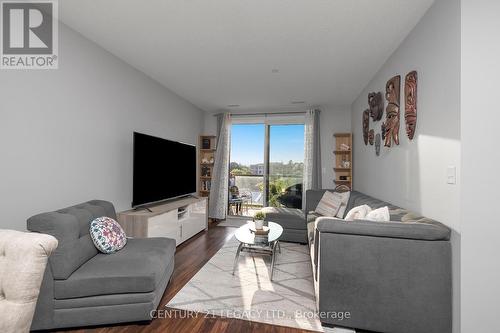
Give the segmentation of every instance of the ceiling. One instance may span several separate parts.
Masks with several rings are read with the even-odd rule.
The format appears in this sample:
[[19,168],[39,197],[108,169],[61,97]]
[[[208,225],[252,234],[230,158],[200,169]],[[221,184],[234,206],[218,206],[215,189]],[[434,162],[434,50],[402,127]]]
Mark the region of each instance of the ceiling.
[[[204,0],[65,0],[59,2],[59,17],[66,24],[202,109],[209,111],[226,109],[235,104],[246,109],[273,109],[296,105],[350,105],[360,92],[424,14],[434,0],[217,0],[210,1]],[[291,104],[302,100],[305,104]]]

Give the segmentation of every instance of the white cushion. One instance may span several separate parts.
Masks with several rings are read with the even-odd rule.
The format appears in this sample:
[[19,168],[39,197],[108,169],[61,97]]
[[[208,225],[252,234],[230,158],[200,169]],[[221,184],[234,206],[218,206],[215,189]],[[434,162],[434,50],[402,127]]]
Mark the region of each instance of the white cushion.
[[390,217],[389,210],[387,206],[386,206],[373,210],[366,215],[364,219],[366,220],[377,221],[389,221]]
[[350,196],[350,191],[345,191],[347,192],[338,193],[341,197],[342,198],[341,205],[336,215],[336,217],[341,218],[341,220],[344,216]]
[[317,206],[315,212],[323,216],[331,217],[335,217],[341,205],[342,197],[338,193],[334,193],[329,191],[326,191]]
[[365,218],[370,211],[371,213],[372,209],[367,205],[360,205],[362,206],[357,206],[351,209],[347,214],[345,218],[345,220],[350,221],[352,221],[356,219],[361,219]]

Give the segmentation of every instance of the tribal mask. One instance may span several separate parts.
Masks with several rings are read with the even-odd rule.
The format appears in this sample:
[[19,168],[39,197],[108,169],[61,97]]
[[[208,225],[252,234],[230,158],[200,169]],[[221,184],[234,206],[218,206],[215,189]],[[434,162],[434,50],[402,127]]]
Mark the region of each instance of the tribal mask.
[[406,129],[406,133],[409,139],[412,140],[414,136],[416,127],[417,119],[417,71],[412,71],[406,75],[405,80],[405,113],[404,113]]
[[362,125],[363,133],[363,137],[365,145],[369,144],[368,143],[369,122],[369,111],[368,109],[364,111],[363,112]]
[[378,92],[377,93],[373,92],[368,94],[368,101],[370,112],[370,116],[372,117],[373,121],[378,121],[382,118],[383,112],[383,102],[382,93]]
[[399,137],[400,115],[400,75],[395,76],[388,81],[386,85],[386,99],[388,102],[386,109],[385,134],[385,141],[384,146],[391,147],[392,139],[396,145],[399,145]]

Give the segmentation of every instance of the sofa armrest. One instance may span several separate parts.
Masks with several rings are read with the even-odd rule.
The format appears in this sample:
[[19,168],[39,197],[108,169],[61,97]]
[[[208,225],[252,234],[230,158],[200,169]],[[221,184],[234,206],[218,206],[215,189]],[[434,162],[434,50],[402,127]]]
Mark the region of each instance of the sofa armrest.
[[396,238],[422,240],[434,241],[443,240],[449,240],[451,232],[449,228],[440,223],[402,222],[391,221],[385,222],[378,222],[365,220],[347,221],[340,219],[325,217],[321,217],[317,219],[317,230],[321,233],[331,233],[378,237]]

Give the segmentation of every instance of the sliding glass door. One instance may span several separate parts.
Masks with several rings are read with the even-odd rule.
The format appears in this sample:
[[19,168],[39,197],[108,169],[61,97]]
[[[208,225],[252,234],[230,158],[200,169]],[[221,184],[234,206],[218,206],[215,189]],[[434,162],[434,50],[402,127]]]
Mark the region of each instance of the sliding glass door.
[[304,156],[304,124],[292,124],[290,125],[269,125],[269,158],[267,196],[267,205],[275,207],[302,208],[302,191]]
[[231,135],[230,172],[230,184],[228,196],[229,215],[251,216],[264,206],[301,208],[304,150],[304,124],[268,124],[264,123],[250,124],[232,124]]
[[264,124],[233,124],[231,130],[231,144],[230,157],[228,206],[230,215],[253,216],[253,213],[263,207],[265,201],[263,188],[264,180],[264,165],[265,135],[266,129]]

